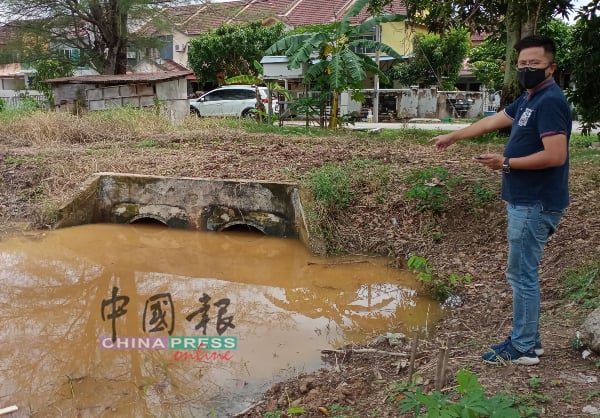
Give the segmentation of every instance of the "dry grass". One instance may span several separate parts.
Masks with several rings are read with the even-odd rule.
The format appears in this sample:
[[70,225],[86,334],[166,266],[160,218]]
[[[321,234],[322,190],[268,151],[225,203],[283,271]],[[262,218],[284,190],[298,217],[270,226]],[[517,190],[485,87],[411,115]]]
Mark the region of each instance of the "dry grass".
[[149,135],[166,133],[174,129],[166,119],[158,117],[151,112],[127,108],[122,108],[106,112],[86,113],[81,116],[77,116],[63,112],[51,112],[37,111],[30,113],[23,117],[13,117],[4,119],[0,130],[0,134],[9,143],[19,146],[46,146],[57,143],[84,144],[112,141],[134,140]]

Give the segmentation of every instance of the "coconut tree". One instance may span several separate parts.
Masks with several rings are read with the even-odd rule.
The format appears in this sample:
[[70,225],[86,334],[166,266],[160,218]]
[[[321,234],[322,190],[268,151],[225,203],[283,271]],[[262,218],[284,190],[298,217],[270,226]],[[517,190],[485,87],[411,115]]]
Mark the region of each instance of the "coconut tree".
[[[327,90],[332,96],[332,108],[329,124],[329,128],[336,128],[338,124],[339,96],[342,91],[351,90],[355,92],[361,87],[361,83],[369,73],[378,74],[384,81],[388,79],[380,70],[371,56],[356,51],[362,49],[379,51],[393,57],[400,58],[399,54],[386,44],[374,40],[361,38],[361,36],[383,23],[405,20],[406,16],[398,14],[376,15],[356,25],[351,24],[352,18],[358,16],[365,7],[370,8],[372,0],[357,0],[348,10],[341,20],[332,24],[315,27],[311,27],[309,31],[302,33],[293,33],[275,43],[266,51],[266,55],[283,54],[289,57],[289,68],[298,68],[307,63],[311,63],[303,80],[306,85],[314,82]],[[361,99],[354,93],[353,98]]]

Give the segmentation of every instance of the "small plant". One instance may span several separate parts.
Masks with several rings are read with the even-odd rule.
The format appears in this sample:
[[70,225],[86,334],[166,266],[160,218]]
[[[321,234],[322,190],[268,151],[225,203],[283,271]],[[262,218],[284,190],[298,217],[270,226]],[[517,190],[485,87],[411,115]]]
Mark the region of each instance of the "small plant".
[[579,351],[580,350],[584,347],[584,344],[579,331],[578,332],[577,330],[576,335],[572,340],[571,338],[571,346],[575,351]]
[[416,390],[403,392],[406,397],[397,402],[401,413],[413,412],[416,417],[489,417],[518,418],[522,416],[518,409],[513,407],[513,401],[504,394],[499,394],[489,397],[485,395],[484,390],[476,375],[462,368],[457,374],[458,387],[456,391],[460,398],[456,401],[450,400],[450,394],[444,394],[436,390],[427,394],[423,392],[421,387],[417,387]]
[[298,415],[306,413],[305,409],[301,407],[293,406],[289,403],[291,402],[286,390],[286,395],[288,399],[288,405],[290,405],[285,412],[278,410],[272,411],[268,411],[263,414],[263,418],[272,418],[289,417],[293,417],[294,415]]
[[600,397],[600,390],[596,390],[589,392],[586,396],[586,401],[590,401],[596,398]]
[[134,146],[138,148],[146,148],[157,147],[159,144],[159,142],[155,140],[149,139],[136,143]]
[[346,406],[337,404],[333,404],[329,406],[328,410],[332,418],[344,418],[359,417],[354,412],[354,408],[349,405]]
[[[561,398],[560,398],[562,402],[569,403],[571,403],[573,399],[573,392],[570,390],[568,390],[564,392]],[[550,399],[551,401],[551,398]]]
[[157,96],[154,96],[153,99],[153,110],[155,114],[155,115],[159,116],[160,115],[164,105],[164,100],[160,100]]
[[600,306],[600,260],[596,262],[568,270],[565,274],[563,282],[563,286],[567,293],[569,298],[577,302],[586,308],[594,309]]
[[9,156],[5,158],[5,162],[8,164],[15,164],[13,165],[21,164],[26,162],[26,159],[23,157],[15,157]]
[[487,203],[493,201],[497,198],[497,194],[495,190],[491,189],[485,181],[481,180],[477,180],[475,184],[472,189],[472,192],[474,196],[473,201],[473,206],[477,208],[482,206]]
[[430,265],[425,258],[414,255],[409,257],[408,262],[408,268],[416,273],[416,278],[427,287],[430,292],[433,299],[443,302],[454,293],[455,293],[457,288],[463,284],[471,282],[472,278],[469,274],[463,276],[456,273],[452,273],[446,278],[441,277],[433,273],[433,271]]
[[544,379],[540,377],[531,377],[528,382],[530,387],[533,389],[535,389],[539,388],[543,385],[544,381]]
[[405,382],[400,382],[394,381],[388,386],[386,390],[387,394],[387,398],[393,401],[398,401],[404,398],[403,392],[413,389],[411,385]]
[[263,418],[281,418],[284,414],[281,410],[277,410],[275,411],[268,411],[263,414]]
[[529,393],[521,393],[523,394],[514,395],[512,398],[514,404],[518,405],[522,408],[526,409],[530,409],[535,407],[540,404],[549,402],[553,400],[552,396],[547,394]]
[[443,238],[443,234],[441,233],[434,233],[432,236],[433,241],[439,241]]
[[40,109],[40,105],[39,104],[34,97],[30,96],[28,92],[26,91],[18,94],[18,98],[20,99],[19,104],[19,108],[26,112],[29,112]]
[[446,169],[442,167],[435,167],[422,170],[414,171],[407,179],[411,186],[405,195],[406,198],[416,200],[417,209],[422,212],[429,211],[434,214],[439,214],[445,211],[449,198],[447,193],[453,189],[453,185],[457,183],[457,179],[449,179],[448,173]]

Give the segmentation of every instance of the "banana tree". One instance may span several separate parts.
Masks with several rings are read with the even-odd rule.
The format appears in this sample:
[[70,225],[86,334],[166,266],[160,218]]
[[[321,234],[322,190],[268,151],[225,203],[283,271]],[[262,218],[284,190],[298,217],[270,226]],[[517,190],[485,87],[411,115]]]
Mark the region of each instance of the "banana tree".
[[378,15],[370,18],[357,25],[351,25],[351,19],[359,15],[365,7],[369,8],[373,0],[358,0],[349,9],[339,22],[318,27],[312,27],[310,32],[293,34],[286,37],[273,44],[265,53],[266,55],[283,54],[289,57],[289,68],[299,68],[306,63],[311,63],[305,75],[303,82],[307,84],[315,82],[332,94],[332,106],[329,124],[330,128],[338,128],[339,96],[342,91],[350,90],[354,92],[353,99],[365,100],[355,93],[361,88],[361,83],[369,73],[377,74],[382,80],[386,81],[387,77],[378,67],[371,56],[356,52],[362,48],[379,51],[395,58],[401,58],[397,52],[384,43],[360,37],[383,23],[402,21],[407,17],[399,14]]

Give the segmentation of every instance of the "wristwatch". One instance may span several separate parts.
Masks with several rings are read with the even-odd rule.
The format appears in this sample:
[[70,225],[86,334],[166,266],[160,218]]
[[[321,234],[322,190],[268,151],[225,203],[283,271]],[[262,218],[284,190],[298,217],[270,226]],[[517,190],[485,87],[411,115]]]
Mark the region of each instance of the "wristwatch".
[[509,159],[507,156],[504,160],[502,167],[502,172],[505,173],[509,173],[510,171]]

